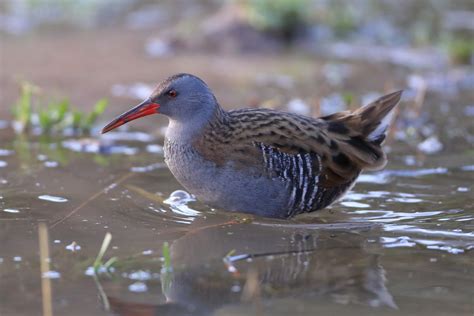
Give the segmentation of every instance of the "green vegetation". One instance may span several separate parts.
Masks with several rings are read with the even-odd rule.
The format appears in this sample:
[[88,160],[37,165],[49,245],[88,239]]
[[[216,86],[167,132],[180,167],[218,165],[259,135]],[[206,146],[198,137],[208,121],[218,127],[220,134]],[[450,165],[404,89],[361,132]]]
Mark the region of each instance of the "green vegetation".
[[116,257],[113,257],[104,263],[103,261],[103,257],[109,246],[112,239],[112,235],[110,233],[106,233],[102,244],[98,254],[93,264],[93,267],[95,274],[98,274],[100,268],[103,267],[105,268],[107,272],[109,272],[112,266],[116,263],[117,259]]
[[163,293],[168,293],[170,288],[171,288],[173,276],[173,271],[171,263],[171,259],[170,250],[168,242],[164,242],[162,248],[163,262],[161,270],[161,284]]
[[300,28],[308,24],[308,10],[309,0],[248,0],[247,9],[247,13],[250,23],[255,27],[265,31],[273,33],[288,41],[294,38]]
[[335,35],[340,38],[345,38],[349,36],[351,32],[355,31],[357,27],[358,22],[354,13],[354,9],[352,7],[350,3],[337,1],[331,1],[328,10],[322,20],[333,30]]
[[20,95],[18,100],[13,106],[12,111],[16,125],[16,130],[21,133],[31,131],[32,127],[40,128],[42,133],[48,135],[68,129],[72,129],[75,134],[89,134],[93,125],[95,124],[98,118],[105,110],[108,104],[107,99],[101,99],[96,103],[91,112],[87,113],[74,108],[68,99],[56,100],[51,100],[47,103],[43,103],[39,94],[40,89],[29,82],[24,82],[20,84]]
[[445,45],[447,49],[449,56],[453,63],[460,64],[469,64],[474,57],[474,40],[460,37],[455,37],[457,38],[452,38],[447,41]]
[[12,110],[15,120],[19,125],[21,130],[25,129],[29,125],[31,121],[32,107],[32,97],[33,93],[38,93],[38,88],[27,82],[23,82],[20,86],[20,96],[18,100],[14,106]]
[[162,272],[168,272],[172,271],[171,260],[170,251],[168,242],[164,242],[162,248],[162,252],[164,261],[163,263]]

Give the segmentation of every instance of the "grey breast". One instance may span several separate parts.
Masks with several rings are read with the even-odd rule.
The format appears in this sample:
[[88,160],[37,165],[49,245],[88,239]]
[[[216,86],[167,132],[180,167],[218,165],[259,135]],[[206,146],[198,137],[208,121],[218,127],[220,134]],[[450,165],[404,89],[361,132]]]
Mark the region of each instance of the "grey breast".
[[261,168],[249,168],[245,170],[235,168],[231,161],[221,167],[212,162],[204,159],[190,144],[180,144],[167,138],[165,142],[165,160],[172,173],[185,189],[196,196],[199,200],[212,206],[232,211],[238,211],[273,217],[288,217],[290,192],[287,181],[277,178],[268,177]]

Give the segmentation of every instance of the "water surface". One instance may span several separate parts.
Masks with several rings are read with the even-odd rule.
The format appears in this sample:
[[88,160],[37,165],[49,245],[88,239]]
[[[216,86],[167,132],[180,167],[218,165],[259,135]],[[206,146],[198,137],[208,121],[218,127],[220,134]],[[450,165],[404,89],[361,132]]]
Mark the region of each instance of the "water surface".
[[[0,256],[1,312],[7,315],[35,314],[42,306],[42,281],[49,279],[52,289],[51,304],[56,314],[102,315],[108,311],[124,315],[140,312],[167,315],[237,315],[248,314],[271,315],[330,313],[341,314],[374,314],[469,315],[473,312],[474,242],[472,183],[474,178],[471,154],[459,155],[454,163],[450,152],[434,158],[427,157],[422,167],[407,166],[402,154],[391,153],[391,162],[384,171],[365,174],[351,192],[339,203],[327,210],[286,221],[266,219],[214,210],[196,201],[179,186],[163,163],[160,138],[137,139],[134,133],[111,134],[114,140],[44,139],[24,139],[3,128],[2,159],[4,163],[0,177],[0,239],[2,243]],[[112,233],[112,242],[104,258],[118,257],[110,273],[103,272],[94,277],[92,266],[106,232]],[[40,222],[46,223],[49,235],[50,271],[41,273],[38,228]],[[162,246],[169,241],[171,266],[163,270]]]

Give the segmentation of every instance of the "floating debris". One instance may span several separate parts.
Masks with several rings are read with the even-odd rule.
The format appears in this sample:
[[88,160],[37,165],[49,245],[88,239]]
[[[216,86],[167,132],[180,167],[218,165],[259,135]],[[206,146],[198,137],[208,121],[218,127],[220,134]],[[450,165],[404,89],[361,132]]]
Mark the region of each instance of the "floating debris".
[[428,154],[432,154],[440,152],[443,148],[443,145],[436,136],[430,136],[425,140],[417,145],[418,150],[422,151],[424,153]]
[[5,209],[2,211],[9,213],[19,213],[20,211],[16,209],[7,209],[9,208]]
[[149,280],[152,279],[152,275],[149,271],[139,270],[137,271],[135,271],[128,274],[127,277],[132,280],[143,281]]
[[8,156],[14,153],[13,152],[12,150],[2,149],[0,147],[0,156]]
[[128,288],[130,292],[134,292],[138,293],[145,292],[149,289],[148,288],[146,284],[142,282],[136,282],[131,284],[130,284]]
[[5,161],[0,160],[0,168],[1,168],[5,167],[9,164]]
[[57,279],[61,277],[61,275],[60,273],[56,271],[51,270],[46,272],[45,271],[42,275],[42,278]]
[[44,200],[57,203],[63,203],[68,201],[68,199],[62,197],[47,195],[42,195],[38,196],[38,199],[43,200]]
[[102,266],[101,266],[96,270],[93,266],[89,266],[84,273],[85,275],[89,276],[93,276],[99,274],[108,272],[108,269],[106,267]]
[[15,256],[14,258],[13,256],[13,261],[16,262],[21,262],[22,261],[22,257],[20,256]]
[[77,251],[81,249],[81,247],[82,246],[78,245],[75,241],[65,247],[66,250],[69,250],[73,252]]
[[54,168],[58,166],[59,164],[58,162],[54,161],[45,161],[44,164],[45,167],[50,168]]

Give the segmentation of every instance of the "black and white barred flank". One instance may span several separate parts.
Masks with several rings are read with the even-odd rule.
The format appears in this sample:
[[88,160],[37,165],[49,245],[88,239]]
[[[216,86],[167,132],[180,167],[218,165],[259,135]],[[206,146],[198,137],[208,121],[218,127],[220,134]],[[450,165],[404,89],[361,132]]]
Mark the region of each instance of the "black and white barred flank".
[[262,152],[264,161],[264,166],[267,171],[286,183],[290,193],[287,216],[291,216],[300,213],[307,212],[321,208],[325,206],[325,189],[318,186],[320,176],[322,169],[321,159],[316,153],[306,153],[290,154],[282,152],[270,146],[260,143],[256,143]]

